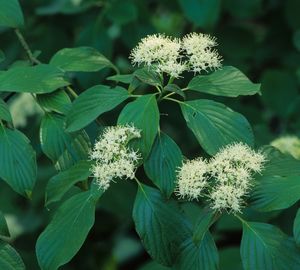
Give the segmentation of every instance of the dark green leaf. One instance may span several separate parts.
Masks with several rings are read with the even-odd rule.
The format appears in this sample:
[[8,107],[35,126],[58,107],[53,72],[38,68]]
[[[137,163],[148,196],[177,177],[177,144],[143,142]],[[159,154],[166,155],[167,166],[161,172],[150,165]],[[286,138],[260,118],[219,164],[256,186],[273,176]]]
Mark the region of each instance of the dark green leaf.
[[243,233],[241,245],[241,254],[243,266],[245,270],[271,269],[278,270],[295,270],[300,268],[300,250],[296,246],[293,240],[292,240],[286,235],[273,225],[263,223],[249,222],[243,221]]
[[25,270],[25,266],[19,254],[8,244],[0,240],[0,269],[7,270]]
[[32,190],[35,184],[37,172],[36,160],[36,156],[34,151],[30,144],[30,143],[26,136],[17,130],[11,130],[4,127],[0,127],[0,177],[4,180],[17,192],[21,194],[26,196],[31,197]]
[[134,147],[142,152],[144,158],[146,158],[150,152],[157,133],[159,126],[159,112],[156,100],[154,95],[149,94],[138,98],[134,101],[127,104],[121,112],[118,119],[118,124],[133,124],[134,126],[142,131],[141,135],[142,135],[141,139],[135,140],[131,142]]
[[191,238],[185,241],[181,246],[181,251],[178,257],[174,268],[180,270],[215,270],[219,269],[218,265],[219,263],[219,259],[218,252],[213,239],[208,231],[204,236],[202,241],[199,244],[195,244]]
[[72,132],[78,130],[86,126],[94,120],[103,113],[111,110],[128,98],[129,96],[128,92],[123,88],[118,86],[114,88],[109,87],[104,85],[98,85],[88,89],[84,92],[75,100],[67,117],[67,131]]
[[0,120],[6,120],[4,121],[11,122],[12,120],[11,115],[9,111],[9,109],[6,103],[0,98]]
[[3,236],[10,237],[10,235],[7,224],[6,220],[2,212],[0,210],[0,236]]
[[50,64],[65,71],[74,72],[95,72],[107,67],[114,68],[113,64],[104,56],[99,52],[95,49],[90,47],[80,47],[76,48],[65,48],[59,51],[54,55],[50,61]]
[[172,265],[179,253],[179,245],[191,235],[191,230],[190,225],[182,215],[174,201],[166,201],[162,196],[158,190],[141,184],[139,187],[134,205],[133,216],[137,232],[142,240],[144,246],[147,251],[155,260],[164,265]]
[[63,114],[66,114],[70,109],[71,105],[71,101],[69,97],[65,91],[61,89],[48,94],[41,94],[36,96],[37,100],[37,101],[43,109],[51,112],[55,112]]
[[181,96],[185,99],[185,94],[178,85],[174,84],[169,84],[164,87],[164,91],[171,92],[173,92]]
[[138,78],[141,81],[147,84],[155,86],[162,86],[162,80],[158,73],[157,73],[149,68],[145,67],[145,68],[138,69],[134,72],[134,76]]
[[113,22],[120,25],[126,24],[128,23],[136,20],[138,15],[138,11],[136,6],[133,2],[126,0],[122,0],[121,2],[115,3],[112,4],[108,6],[107,12],[106,14],[109,19]]
[[4,61],[5,60],[5,56],[2,50],[0,50],[0,63]]
[[260,84],[255,84],[250,81],[242,72],[235,68],[230,66],[226,66],[221,69],[214,72],[209,75],[199,75],[193,78],[190,82],[188,86],[190,90],[221,96],[236,97],[242,95],[253,95],[260,92]]
[[110,76],[105,79],[109,80],[119,82],[127,84],[130,84],[132,81],[134,77],[133,74],[120,74],[116,75]]
[[196,137],[203,148],[208,154],[213,155],[222,147],[236,141],[240,141],[253,146],[254,142],[253,132],[250,125],[244,116],[231,110],[223,104],[209,100],[202,99],[200,100],[195,100],[182,103],[181,107],[183,114],[188,126],[193,132]]
[[59,201],[68,190],[77,182],[87,180],[91,173],[90,170],[90,165],[91,165],[89,161],[81,161],[68,169],[59,173],[51,178],[48,183],[46,189],[46,205],[56,201]]
[[66,132],[64,129],[65,123],[65,117],[61,115],[53,113],[46,113],[43,117],[40,129],[40,137],[42,149],[45,154],[54,162],[55,162],[67,151],[72,159],[73,163],[80,160],[84,160],[88,158],[88,152],[84,145],[80,142],[81,147],[75,147],[76,142],[80,137],[85,136],[85,131],[80,131],[71,134]]
[[2,73],[0,73],[0,91],[11,92],[19,92],[42,93],[47,93],[52,92],[57,89],[64,86],[69,85],[69,82],[64,79],[64,73],[55,67],[48,65],[42,64],[35,66],[30,66],[16,67]]
[[159,133],[156,138],[151,151],[147,159],[144,164],[145,171],[147,175],[160,189],[164,194],[168,197],[173,193],[176,182],[176,171],[182,162],[182,154],[180,149],[174,141],[167,135],[163,133]]
[[36,249],[37,256],[40,267],[44,270],[55,270],[70,261],[76,253],[77,253],[84,242],[90,230],[94,223],[95,215],[95,206],[98,199],[101,195],[99,190],[95,190],[88,191],[75,195],[63,203],[56,212],[52,220],[37,240]]
[[8,27],[17,28],[22,27],[24,24],[24,19],[22,11],[18,0],[0,0],[0,26],[4,26]]
[[300,245],[300,209],[298,209],[296,216],[294,220],[293,228],[293,232],[294,238],[298,246]]
[[202,28],[209,28],[213,27],[218,20],[220,11],[221,1],[219,0],[178,0],[181,7],[187,19],[196,25]]

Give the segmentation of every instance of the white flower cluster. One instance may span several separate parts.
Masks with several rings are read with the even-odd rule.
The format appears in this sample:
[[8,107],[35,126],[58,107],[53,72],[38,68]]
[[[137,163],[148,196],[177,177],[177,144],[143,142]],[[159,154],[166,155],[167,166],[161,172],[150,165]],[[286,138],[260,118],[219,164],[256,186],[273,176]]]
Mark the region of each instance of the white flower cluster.
[[225,210],[229,212],[240,212],[243,206],[245,197],[248,193],[252,185],[253,175],[262,171],[265,158],[262,153],[256,152],[246,145],[241,143],[234,143],[223,148],[208,162],[198,158],[195,160],[184,162],[177,175],[178,180],[176,193],[181,197],[186,197],[191,200],[203,197],[207,198],[210,202],[211,208],[218,211]]
[[95,144],[90,156],[91,160],[96,161],[91,170],[94,176],[101,189],[106,190],[110,186],[110,182],[117,178],[121,178],[134,179],[136,169],[140,155],[136,152],[128,147],[127,145],[129,141],[135,138],[140,138],[141,135],[139,130],[132,126],[114,126],[106,129]]
[[299,159],[300,159],[300,138],[299,138],[296,136],[291,135],[287,135],[278,138],[271,142],[271,145],[278,149],[279,150],[283,153],[292,155],[294,158]]
[[39,116],[43,114],[42,110],[35,100],[33,96],[29,93],[22,93],[12,100],[12,101],[9,105],[10,112],[12,116],[14,126],[22,128],[26,126],[28,117],[34,116],[35,115],[39,115]]
[[157,73],[166,73],[172,77],[177,78],[185,71],[201,72],[220,68],[222,59],[218,53],[213,47],[217,46],[216,39],[208,35],[204,34],[191,33],[187,35],[181,40],[176,38],[172,38],[161,34],[149,35],[141,40],[137,46],[132,51],[130,57],[133,64],[141,65],[142,64],[146,66],[154,68]]

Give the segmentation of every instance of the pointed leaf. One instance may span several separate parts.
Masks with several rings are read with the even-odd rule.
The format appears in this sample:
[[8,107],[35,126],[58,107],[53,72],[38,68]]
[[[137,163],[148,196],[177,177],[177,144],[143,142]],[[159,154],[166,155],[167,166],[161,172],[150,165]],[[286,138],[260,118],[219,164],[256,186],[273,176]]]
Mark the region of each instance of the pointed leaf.
[[162,80],[158,73],[150,69],[145,67],[145,68],[138,69],[134,72],[134,76],[138,78],[141,81],[147,84],[155,86],[162,86]]
[[37,173],[36,156],[34,151],[29,141],[26,136],[17,130],[11,130],[0,126],[0,177],[4,180],[17,192],[22,195],[30,197],[33,188],[35,184]]
[[75,100],[67,117],[67,131],[72,132],[78,130],[86,126],[102,114],[113,109],[128,98],[129,96],[128,92],[123,88],[118,86],[114,88],[109,87],[104,85],[98,85],[88,89],[84,92]]
[[0,269],[7,270],[25,270],[25,266],[19,254],[8,244],[0,240]]
[[254,136],[250,125],[244,116],[231,110],[223,104],[210,100],[201,99],[199,100],[187,101],[181,104],[181,109],[188,126],[193,132],[202,147],[208,154],[213,155],[222,147],[233,142],[240,141],[252,146],[254,143]]
[[167,135],[163,133],[159,133],[156,138],[151,151],[147,159],[144,164],[145,171],[148,177],[152,180],[154,184],[158,186],[163,193],[168,197],[173,193],[176,183],[176,171],[182,162],[182,154],[180,149],[174,141]]
[[9,111],[9,109],[6,103],[0,98],[0,120],[6,120],[4,121],[11,122],[12,120],[11,115]]
[[7,224],[6,220],[2,212],[0,210],[0,236],[3,236],[10,237],[10,235]]
[[3,26],[15,28],[19,28],[23,26],[24,24],[24,19],[22,11],[18,0],[0,0],[0,26]]
[[193,78],[188,85],[188,88],[191,90],[214,95],[232,97],[236,97],[242,95],[253,95],[260,92],[260,84],[255,84],[250,81],[242,72],[235,68],[231,66],[224,66],[223,68],[212,73],[208,75],[199,75]]
[[293,232],[294,238],[298,246],[300,246],[300,209],[298,209],[294,222],[293,227]]

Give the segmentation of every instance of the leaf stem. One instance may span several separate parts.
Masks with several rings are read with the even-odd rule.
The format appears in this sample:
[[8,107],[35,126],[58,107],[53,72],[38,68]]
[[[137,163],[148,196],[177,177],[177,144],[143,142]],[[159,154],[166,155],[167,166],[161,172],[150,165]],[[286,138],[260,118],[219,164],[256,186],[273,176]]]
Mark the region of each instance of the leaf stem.
[[179,100],[167,97],[163,97],[162,99],[169,100],[180,104],[184,104],[184,102],[180,101]]
[[15,29],[15,33],[17,37],[25,51],[30,61],[33,65],[36,64],[41,64],[41,63],[38,59],[37,60],[34,56],[29,46],[24,37],[20,31],[19,29]]
[[78,96],[76,92],[69,86],[66,86],[66,88],[71,95],[75,98],[79,97]]

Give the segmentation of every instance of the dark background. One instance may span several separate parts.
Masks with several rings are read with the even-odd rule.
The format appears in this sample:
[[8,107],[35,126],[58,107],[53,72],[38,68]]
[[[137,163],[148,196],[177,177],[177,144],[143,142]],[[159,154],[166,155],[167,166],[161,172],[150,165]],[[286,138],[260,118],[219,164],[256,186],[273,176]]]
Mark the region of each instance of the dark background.
[[[23,0],[21,4],[25,15],[26,27],[22,31],[33,51],[40,54],[38,59],[47,63],[55,52],[65,47],[88,46],[95,47],[120,68],[122,74],[131,73],[133,69],[128,59],[130,51],[140,39],[148,34],[159,33],[180,37],[191,32],[204,32],[216,36],[219,44],[218,49],[224,59],[223,64],[235,66],[241,70],[254,82],[262,82],[262,96],[227,98],[208,97],[221,101],[233,109],[245,115],[253,127],[257,147],[269,143],[282,134],[291,134],[300,135],[300,96],[299,92],[300,72],[300,0],[294,0],[156,0],[118,0],[114,1],[84,0],[55,0],[51,1]],[[135,185],[129,181],[120,181],[110,188],[99,202],[95,225],[81,250],[70,263],[60,269],[88,270],[101,269],[105,270],[122,269],[156,270],[167,269],[150,262],[150,258],[144,250],[134,230],[131,218],[131,212],[136,190]],[[0,185],[0,206],[8,221],[12,236],[11,242],[24,259],[27,269],[32,270],[38,269],[35,253],[35,243],[38,236],[49,221],[57,205],[51,205],[49,209],[44,208],[45,184],[55,172],[49,160],[41,154],[38,138],[39,118],[34,116],[22,130],[31,140],[38,153],[39,173],[39,180],[34,192],[32,201],[25,200],[14,192],[1,180]],[[221,219],[213,229],[213,235],[220,251],[221,269],[241,269],[238,247],[241,235],[240,225],[228,216]],[[191,158],[203,153],[192,134],[186,126],[176,105],[161,102],[161,126],[180,146],[185,156]],[[17,60],[26,58],[25,54],[12,31],[0,27],[0,47],[5,52],[6,60],[0,67],[5,68]],[[70,75],[77,94],[95,84],[112,84],[104,78],[112,74],[110,69],[94,73],[79,73]],[[250,212],[246,214],[257,220],[268,220],[290,234],[296,206],[288,210],[264,215]],[[105,114],[103,120],[108,124],[114,124],[122,105],[113,112]],[[193,220],[197,215],[198,206],[190,203],[183,206],[187,214]],[[95,137],[98,133],[92,125],[89,129],[90,134]],[[177,82],[181,86],[185,86],[190,78]],[[206,96],[193,93],[188,98],[202,97]],[[140,178],[144,177],[143,171],[139,171]],[[77,192],[75,187],[66,198],[73,192]]]

